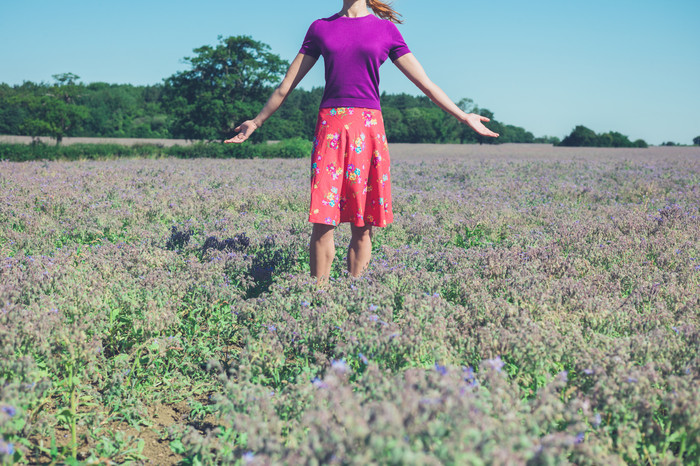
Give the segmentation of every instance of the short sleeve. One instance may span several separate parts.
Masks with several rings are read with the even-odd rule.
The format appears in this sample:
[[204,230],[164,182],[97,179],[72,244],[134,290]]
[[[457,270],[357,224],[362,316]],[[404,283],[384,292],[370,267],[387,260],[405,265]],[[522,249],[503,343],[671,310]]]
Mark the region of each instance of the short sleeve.
[[317,59],[321,54],[321,50],[319,46],[318,40],[315,33],[315,28],[316,22],[313,22],[308,29],[299,52],[300,53],[311,56]]
[[400,32],[394,23],[389,22],[390,28],[390,32],[391,42],[389,50],[389,58],[393,61],[406,54],[411,52],[404,40]]

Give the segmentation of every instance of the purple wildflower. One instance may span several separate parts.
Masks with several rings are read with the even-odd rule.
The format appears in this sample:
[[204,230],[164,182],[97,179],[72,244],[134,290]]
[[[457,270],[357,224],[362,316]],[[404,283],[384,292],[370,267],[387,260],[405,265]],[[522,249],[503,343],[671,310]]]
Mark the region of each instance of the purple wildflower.
[[345,361],[341,359],[342,360],[333,360],[331,364],[331,368],[336,371],[340,373],[344,373],[348,371],[348,367]]
[[632,377],[628,377],[627,380],[628,383],[635,383],[639,380],[636,378]]
[[478,385],[478,382],[476,378],[476,375],[473,368],[471,366],[467,367],[462,367],[463,372],[464,376],[464,381],[468,384],[473,387]]
[[588,368],[583,370],[583,373],[587,375],[591,375],[595,372],[592,369]]
[[253,461],[255,456],[253,452],[249,451],[242,456],[242,460],[246,463],[249,463]]
[[578,444],[583,443],[583,442],[585,438],[585,433],[583,432],[581,432],[577,434],[575,438],[575,443]]
[[488,366],[497,371],[500,372],[505,365],[500,356],[497,356],[497,357],[493,359],[489,359],[485,360],[485,362]]
[[602,422],[602,419],[600,413],[596,413],[596,414],[592,423],[593,426],[597,428],[598,427],[599,427]]
[[359,358],[366,366],[368,363],[368,359],[361,353],[359,353]]
[[447,372],[447,370],[446,366],[442,366],[437,363],[435,363],[435,369],[439,374],[444,376]]
[[7,443],[3,440],[0,440],[0,455],[4,454],[5,455],[13,455],[14,453],[14,447],[13,443]]
[[369,310],[373,312],[377,310],[378,308],[379,307],[373,304],[372,304],[369,306]]
[[1,409],[0,407],[0,411],[1,411],[6,414],[10,417],[14,417],[16,413],[16,408],[12,406],[8,405],[3,405]]
[[307,301],[302,301],[301,304],[302,307],[309,307],[310,305],[311,304]]

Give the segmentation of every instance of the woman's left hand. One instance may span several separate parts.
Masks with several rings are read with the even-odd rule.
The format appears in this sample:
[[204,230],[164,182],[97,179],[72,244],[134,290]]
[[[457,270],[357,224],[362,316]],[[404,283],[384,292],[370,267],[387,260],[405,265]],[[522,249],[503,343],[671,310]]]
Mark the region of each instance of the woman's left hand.
[[488,128],[484,126],[482,122],[488,122],[491,120],[487,117],[471,113],[466,115],[464,122],[470,126],[474,131],[483,136],[494,137],[499,137],[499,134],[492,131]]

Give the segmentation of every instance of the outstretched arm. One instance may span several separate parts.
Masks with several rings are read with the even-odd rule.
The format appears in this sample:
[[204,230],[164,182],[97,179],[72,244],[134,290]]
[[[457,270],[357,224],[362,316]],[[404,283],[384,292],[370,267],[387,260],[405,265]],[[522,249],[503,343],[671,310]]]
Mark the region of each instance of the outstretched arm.
[[313,66],[316,62],[318,58],[299,53],[291,64],[282,82],[274,91],[263,108],[257,116],[251,120],[247,120],[233,130],[239,133],[224,142],[227,143],[242,143],[272,115],[282,104],[286,99],[289,94],[298,84]]
[[454,116],[463,123],[467,124],[480,135],[498,138],[499,134],[492,131],[482,124],[482,122],[489,122],[489,118],[471,113],[467,114],[451,101],[444,91],[430,80],[421,65],[412,53],[407,53],[395,60],[394,64],[427,96],[436,104],[444,110]]

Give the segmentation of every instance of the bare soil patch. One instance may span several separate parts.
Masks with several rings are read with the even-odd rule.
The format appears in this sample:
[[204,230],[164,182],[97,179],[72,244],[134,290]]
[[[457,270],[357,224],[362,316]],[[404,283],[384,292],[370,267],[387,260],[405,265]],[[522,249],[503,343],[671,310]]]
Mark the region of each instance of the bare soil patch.
[[[200,419],[194,419],[191,415],[191,405],[186,401],[180,401],[175,403],[157,403],[148,407],[148,414],[147,423],[152,425],[135,427],[121,420],[114,420],[106,422],[101,429],[104,433],[120,433],[124,439],[132,438],[133,447],[142,439],[144,443],[141,455],[147,459],[138,464],[157,465],[175,465],[184,458],[170,448],[169,428],[178,425],[183,427],[188,426],[193,428],[203,435],[209,430],[214,430],[217,421],[213,415],[209,414]],[[78,460],[87,460],[90,451],[94,450],[94,441],[87,441],[87,428],[83,425],[77,425],[78,449]],[[56,426],[54,433],[56,445],[59,450],[70,447],[70,431],[63,426]],[[35,445],[40,445],[44,448],[49,448],[51,444],[51,437],[33,436],[28,439]],[[40,456],[31,458],[34,464],[53,464],[50,455],[41,452]],[[119,458],[100,458],[100,464],[118,464]],[[208,402],[207,395],[196,396],[195,401]],[[79,412],[85,412],[86,408],[80,407]]]

